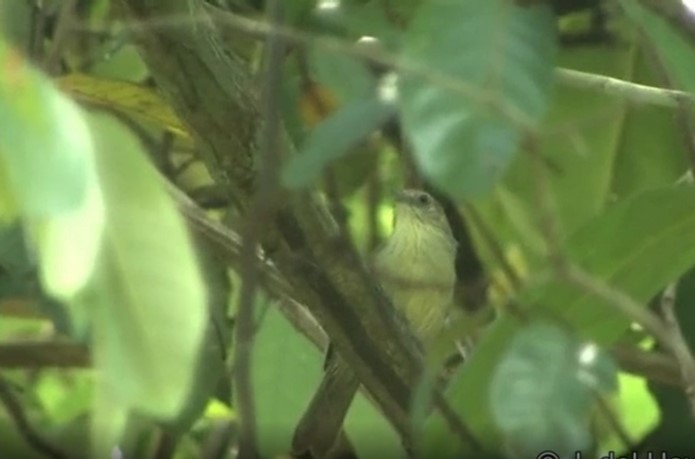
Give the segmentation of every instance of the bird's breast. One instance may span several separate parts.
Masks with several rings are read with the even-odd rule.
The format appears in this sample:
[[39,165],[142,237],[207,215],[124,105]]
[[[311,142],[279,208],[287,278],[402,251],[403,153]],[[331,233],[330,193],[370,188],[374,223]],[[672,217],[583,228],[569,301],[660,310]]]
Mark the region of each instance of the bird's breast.
[[380,283],[396,308],[403,313],[414,331],[422,340],[426,340],[431,336],[438,333],[443,327],[448,310],[452,302],[455,279],[454,260],[456,247],[449,241],[436,236],[429,238],[411,234],[402,239],[395,233],[376,255],[373,266]]

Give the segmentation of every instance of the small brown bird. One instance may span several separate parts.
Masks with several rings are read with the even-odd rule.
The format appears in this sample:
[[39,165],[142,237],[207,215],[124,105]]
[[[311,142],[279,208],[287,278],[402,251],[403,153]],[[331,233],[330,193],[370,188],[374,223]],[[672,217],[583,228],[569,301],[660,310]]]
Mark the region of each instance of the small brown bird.
[[[396,198],[392,233],[385,243],[377,250],[372,262],[372,267],[381,285],[395,307],[404,315],[415,334],[426,346],[443,328],[452,301],[456,277],[454,264],[456,252],[456,243],[441,205],[429,194],[420,190],[407,189],[399,193]],[[336,353],[330,351],[327,357],[325,375],[315,395],[295,430],[292,446],[294,454],[302,455],[309,452],[314,459],[333,457],[333,448],[350,405],[359,387],[359,382],[347,363]]]

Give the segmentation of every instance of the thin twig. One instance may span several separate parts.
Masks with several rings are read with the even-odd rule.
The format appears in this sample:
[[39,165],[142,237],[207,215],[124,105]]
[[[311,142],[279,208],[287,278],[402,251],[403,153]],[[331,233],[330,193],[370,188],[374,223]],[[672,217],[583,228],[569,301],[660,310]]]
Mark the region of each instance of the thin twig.
[[[262,113],[265,123],[260,133],[260,171],[259,178],[261,187],[254,196],[243,227],[241,255],[241,273],[242,283],[235,327],[234,375],[237,395],[237,406],[240,424],[238,457],[242,459],[254,459],[259,457],[256,434],[255,410],[251,377],[251,358],[254,334],[254,300],[259,278],[256,254],[256,249],[260,240],[259,234],[264,224],[270,220],[273,206],[270,201],[275,194],[280,159],[278,150],[280,133],[279,106],[279,93],[281,86],[282,66],[285,46],[282,37],[268,36],[266,43],[266,56],[263,80]],[[278,0],[272,0],[267,3],[269,20],[274,25],[282,24],[284,13],[283,3]]]
[[51,74],[55,73],[66,44],[69,34],[73,29],[72,25],[75,21],[75,11],[77,0],[64,0],[61,5],[57,19],[51,47],[48,51],[43,62],[43,67],[47,73]]
[[619,97],[636,104],[646,104],[678,109],[684,103],[689,104],[693,103],[693,98],[689,93],[671,89],[667,89],[639,84],[607,76],[578,71],[571,69],[559,68],[555,71],[557,82],[565,86],[598,91],[611,96]]
[[61,368],[86,368],[91,366],[91,359],[87,348],[83,345],[71,342],[5,342],[0,345],[0,368],[44,368],[48,367]]
[[634,346],[618,345],[611,349],[611,354],[615,359],[623,371],[642,377],[654,382],[676,387],[683,387],[683,381],[679,365],[672,356],[661,352],[653,351],[646,351]]
[[[534,124],[525,114],[512,105],[500,99],[494,94],[454,77],[400,57],[381,48],[356,46],[352,43],[329,36],[305,32],[288,27],[273,27],[269,23],[245,17],[221,10],[211,5],[205,5],[209,10],[215,9],[211,19],[217,22],[259,39],[270,36],[280,36],[293,45],[300,46],[314,45],[327,51],[338,52],[358,58],[386,69],[392,69],[421,78],[433,84],[461,95],[472,101],[497,111],[514,124],[527,130],[533,128]],[[566,86],[600,91],[639,104],[647,104],[675,108],[684,102],[693,103],[693,98],[687,92],[650,86],[631,82],[611,77],[563,68],[556,68],[556,82]],[[125,24],[126,29],[135,30],[143,27],[152,28],[163,28],[174,27],[196,20],[190,17],[161,17],[144,25],[131,20]]]
[[381,201],[381,187],[379,163],[377,160],[374,168],[367,179],[367,186],[365,198],[365,205],[367,213],[367,248],[370,252],[376,249],[381,239],[380,230],[379,209],[379,205]]
[[[422,79],[459,95],[494,112],[498,113],[511,123],[527,131],[536,129],[536,122],[516,106],[501,97],[495,92],[464,81],[460,77],[437,71],[419,62],[401,57],[374,47],[362,47],[334,37],[305,32],[285,26],[278,27],[267,22],[243,17],[220,9],[211,5],[204,5],[211,12],[210,18],[219,24],[230,27],[259,39],[267,37],[281,37],[289,44],[296,46],[315,46],[329,52],[337,52],[388,68],[396,69],[408,75]],[[130,21],[123,24],[124,28],[132,31],[149,30],[160,28],[176,28],[198,19],[187,16],[163,16],[146,22]]]
[[691,365],[687,360],[693,361],[687,346],[683,349],[683,343],[674,337],[673,333],[659,317],[634,300],[625,293],[608,285],[576,266],[568,265],[558,271],[561,279],[576,286],[582,290],[606,301],[614,308],[633,321],[639,324],[649,333],[667,350],[676,358],[683,372],[684,381],[691,385],[695,379],[688,379],[686,369]]
[[200,457],[203,459],[226,459],[229,455],[230,443],[237,429],[237,424],[236,420],[223,420],[215,423],[213,427],[205,440],[201,449]]
[[31,8],[31,15],[29,39],[27,45],[27,54],[36,61],[40,61],[42,59],[44,50],[44,37],[48,14],[46,5],[39,4],[38,1],[33,1]]
[[[215,249],[215,253],[234,269],[240,270],[241,260],[241,236],[232,229],[212,219],[193,201],[169,181],[165,181],[165,185],[193,231],[208,241]],[[325,348],[327,337],[316,321],[306,308],[296,300],[296,293],[291,286],[282,276],[278,269],[258,252],[256,262],[260,267],[260,282],[266,291],[272,296],[278,299],[278,306],[283,314],[296,329],[307,337],[321,349]]]
[[0,377],[0,401],[13,421],[22,438],[35,450],[47,457],[54,459],[67,459],[70,457],[54,445],[49,442],[33,428],[28,419],[20,401],[16,398],[10,385],[3,377]]
[[686,339],[682,332],[681,328],[678,321],[675,309],[677,288],[677,283],[674,282],[666,287],[662,295],[660,305],[667,330],[670,332],[670,337],[673,343],[671,351],[678,362],[681,368],[682,377],[685,384],[684,389],[690,403],[691,413],[695,418],[695,361],[690,350]]

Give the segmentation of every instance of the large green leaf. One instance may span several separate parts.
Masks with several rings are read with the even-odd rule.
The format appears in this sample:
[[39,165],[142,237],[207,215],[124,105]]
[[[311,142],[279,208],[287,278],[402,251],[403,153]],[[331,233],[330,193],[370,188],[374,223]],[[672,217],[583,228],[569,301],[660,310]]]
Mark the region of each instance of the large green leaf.
[[[628,107],[619,144],[616,147],[616,156],[613,172],[612,192],[620,198],[647,189],[674,183],[685,174],[689,163],[688,139],[683,134],[683,126],[673,108],[654,106],[637,106]],[[663,81],[653,67],[653,59],[650,59],[649,49],[642,46],[636,56],[632,80],[638,83],[658,87]]]
[[[695,189],[687,186],[654,189],[637,194],[610,208],[577,231],[566,243],[566,249],[571,259],[597,278],[625,292],[640,302],[646,302],[663,287],[695,264]],[[488,400],[492,375],[511,339],[522,324],[510,315],[503,315],[491,327],[466,366],[456,376],[450,387],[449,398],[471,429],[488,445],[498,445],[500,438],[491,416]],[[522,292],[518,301],[538,314],[547,314],[577,331],[579,335],[605,345],[610,345],[620,338],[630,325],[629,319],[615,311],[610,305],[586,292],[559,282],[551,281]],[[448,445],[446,452],[451,455],[458,449],[457,440],[448,434],[443,420],[434,416],[425,429],[426,445]]]
[[[655,188],[635,195],[610,208],[602,215],[590,221],[569,238],[566,245],[569,258],[598,279],[627,293],[639,302],[646,302],[660,289],[695,264],[695,188],[688,186]],[[605,302],[586,292],[559,282],[552,282],[542,287],[529,289],[520,299],[523,303],[537,305],[551,313],[560,315],[575,327],[586,337],[604,344],[614,343],[629,326],[629,320]]]
[[[418,69],[417,75],[405,70],[401,76],[401,110],[405,131],[413,144],[417,163],[428,178],[442,189],[457,197],[479,196],[489,190],[507,167],[517,149],[522,136],[520,125],[532,126],[544,115],[552,79],[553,58],[555,47],[554,18],[548,5],[521,7],[504,0],[479,1],[469,0],[436,0],[423,3],[407,32],[403,54],[404,60]],[[442,74],[450,81],[445,88],[441,86]]]
[[260,446],[264,457],[273,457],[289,449],[294,428],[313,393],[314,386],[321,376],[322,359],[321,352],[292,328],[291,324],[284,318],[276,306],[266,300],[256,302],[257,309],[261,306],[267,307],[260,324],[253,356],[253,379],[256,404]]
[[101,238],[104,215],[102,199],[94,164],[92,139],[82,114],[76,105],[54,88],[52,84],[37,71],[30,67],[23,57],[0,42],[0,123],[3,133],[0,137],[0,170],[9,183],[0,200],[17,202],[4,204],[5,210],[12,207],[22,217],[38,255],[41,278],[47,292],[60,299],[69,299],[86,283],[93,270]]
[[[544,160],[554,203],[554,212],[564,236],[571,234],[579,225],[600,214],[609,200],[614,170],[614,162],[623,129],[626,103],[619,98],[609,98],[601,93],[563,86],[555,91],[552,105],[542,131],[541,154]],[[562,50],[557,58],[560,65],[587,72],[594,72],[617,78],[631,79],[633,72],[635,51],[627,46],[616,48],[585,48]],[[511,191],[523,201],[530,215],[536,216],[537,191],[534,166],[526,155],[521,155],[516,158],[505,180]]]
[[615,365],[609,365],[610,371],[603,371],[605,365],[600,365],[608,358],[603,353],[593,352],[596,347],[586,347],[584,353],[574,338],[567,331],[549,323],[533,323],[519,331],[496,369],[492,379],[490,400],[492,413],[496,423],[504,434],[506,448],[512,457],[532,457],[542,451],[551,450],[563,457],[579,450],[586,450],[592,443],[590,420],[593,390],[604,387],[615,391],[617,381]]
[[653,13],[648,9],[642,6],[637,2],[626,0],[621,0],[620,4],[631,20],[641,28],[657,50],[670,74],[674,77],[676,85],[695,95],[695,50],[679,33],[675,31],[667,21]]
[[188,396],[206,323],[206,294],[198,263],[183,222],[165,190],[154,168],[147,161],[134,137],[115,121],[102,115],[94,117],[91,124],[98,146],[97,162],[106,204],[107,227],[95,281],[81,302],[92,322],[93,352],[95,364],[100,373],[100,382],[110,386],[96,392],[104,396],[103,407],[117,403],[162,418],[170,418],[178,413]]
[[0,123],[3,132],[0,138],[0,158],[4,164],[22,215],[28,217],[46,217],[77,208],[83,202],[89,174],[89,163],[92,147],[88,129],[78,108],[37,71],[30,67],[21,55],[0,41]]

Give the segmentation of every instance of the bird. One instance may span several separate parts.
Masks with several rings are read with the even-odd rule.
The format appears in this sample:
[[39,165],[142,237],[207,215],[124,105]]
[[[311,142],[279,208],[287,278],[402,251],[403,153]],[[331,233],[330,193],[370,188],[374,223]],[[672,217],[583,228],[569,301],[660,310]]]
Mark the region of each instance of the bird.
[[[425,349],[444,328],[453,299],[456,276],[455,270],[456,242],[441,204],[430,193],[417,189],[404,189],[395,196],[392,233],[375,252],[369,264],[381,287],[393,305],[405,318],[408,324]],[[295,457],[309,457],[319,459],[341,457],[339,444],[345,441],[341,426],[359,386],[359,381],[346,362],[330,346],[327,354],[323,379],[296,427],[292,441],[292,451]]]

